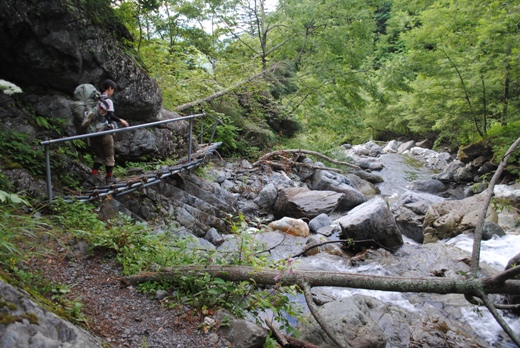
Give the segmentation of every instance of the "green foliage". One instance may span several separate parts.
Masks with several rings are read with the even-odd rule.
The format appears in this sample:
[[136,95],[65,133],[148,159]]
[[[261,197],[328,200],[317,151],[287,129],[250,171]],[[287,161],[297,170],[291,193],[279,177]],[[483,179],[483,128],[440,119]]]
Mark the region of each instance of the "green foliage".
[[[493,145],[494,161],[498,164],[506,154],[510,146],[518,139],[520,130],[520,121],[515,121],[505,126],[495,123],[488,133],[489,140]],[[506,168],[507,171],[517,177],[520,176],[520,153],[518,149],[509,156],[509,159]]]
[[23,168],[35,175],[44,175],[45,171],[45,161],[43,148],[39,146],[32,146],[27,134],[13,132],[1,129],[0,130],[0,146],[3,150],[0,156],[0,158],[6,168]]
[[[8,195],[10,201],[14,196],[16,202],[10,204],[6,199],[5,203],[0,204],[0,229],[3,233],[0,233],[0,264],[7,268],[11,268],[23,255],[23,251],[18,244],[26,240],[28,245],[35,237],[33,230],[37,229],[46,228],[46,224],[32,219],[30,215],[25,215],[25,209],[16,204],[22,203],[27,204],[25,200],[13,195]],[[0,193],[4,193],[2,190]]]

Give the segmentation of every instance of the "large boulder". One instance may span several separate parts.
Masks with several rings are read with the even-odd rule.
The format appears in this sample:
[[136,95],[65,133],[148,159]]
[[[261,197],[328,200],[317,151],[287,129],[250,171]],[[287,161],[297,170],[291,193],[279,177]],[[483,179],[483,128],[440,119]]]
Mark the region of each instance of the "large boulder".
[[[98,10],[107,12],[94,14],[85,10],[84,2],[79,1],[51,0],[43,2],[24,0],[8,0],[0,2],[0,76],[23,87],[28,86],[37,86],[71,95],[77,85],[81,83],[92,83],[96,84],[109,77],[118,83],[118,92],[113,96],[117,111],[132,120],[145,120],[151,115],[156,116],[161,106],[162,97],[156,82],[134,63],[131,57],[125,54],[121,38],[131,39],[131,35],[122,24],[118,24],[109,7]],[[97,15],[104,15],[111,24],[107,26],[92,22]]]
[[[12,97],[0,92],[0,121],[7,130],[27,135],[29,144],[36,140],[75,135],[74,119],[71,106],[73,93],[76,86],[82,83],[91,83],[97,86],[105,79],[109,78],[115,81],[119,87],[113,97],[116,113],[133,125],[178,118],[178,114],[162,109],[162,96],[157,83],[126,54],[131,49],[122,45],[123,38],[132,39],[124,26],[118,23],[110,7],[99,8],[100,14],[85,10],[85,3],[78,0],[51,0],[43,2],[24,0],[8,0],[0,2],[0,77],[19,86],[24,91]],[[166,158],[185,155],[188,147],[188,132],[186,122],[173,122],[153,128],[120,133],[120,140],[116,145],[117,161],[130,161]],[[41,117],[52,125],[59,125],[59,134],[35,127],[35,118]],[[100,16],[106,16],[108,25],[93,22]]]
[[275,216],[280,217],[286,216],[294,218],[306,218],[311,219],[323,213],[327,214],[337,209],[345,194],[332,191],[320,191],[312,190],[302,187],[296,187],[294,188],[288,188],[280,190],[274,208],[274,212]]
[[411,192],[409,191],[401,196],[391,207],[391,210],[395,218],[395,220],[402,234],[410,238],[419,243],[423,243],[424,238],[423,231],[423,224],[424,218],[430,206],[436,203],[444,201],[444,199],[440,197],[428,194]]
[[351,238],[355,241],[367,241],[373,240],[373,243],[367,242],[369,244],[394,250],[403,245],[403,241],[401,233],[387,204],[383,199],[378,197],[354,208],[345,215],[337,220],[341,228],[340,236],[343,240]]
[[[424,219],[423,227],[424,243],[435,242],[439,240],[450,238],[462,233],[473,233],[475,229],[479,214],[484,204],[485,196],[481,195],[477,195],[461,200],[454,200],[437,203],[430,207]],[[495,210],[490,206],[486,214],[486,219],[496,223],[498,219]]]
[[105,346],[102,340],[77,327],[41,306],[13,287],[0,280],[0,301],[2,304],[2,325],[0,325],[0,347],[66,347],[89,348],[100,348]]
[[[343,210],[348,210],[367,201],[367,199],[363,194],[353,187],[350,179],[340,174],[324,170],[316,170],[311,181],[311,189],[315,190],[332,191],[338,192],[344,194],[344,196],[340,204],[339,208]],[[363,180],[358,178],[358,181]]]
[[[365,296],[355,296],[353,297],[327,303],[319,308],[321,316],[327,323],[335,338],[343,342],[348,342],[350,347],[365,348],[381,348],[386,347],[387,340],[383,331],[378,327],[376,322],[370,316],[370,308],[365,301]],[[298,327],[301,333],[301,340],[323,347],[336,347],[335,343],[331,340],[314,318],[310,316],[308,324],[302,322]]]
[[457,159],[462,162],[466,164],[471,162],[476,159],[480,157],[487,158],[491,158],[493,154],[492,149],[489,144],[485,141],[480,141],[460,148],[457,155]]

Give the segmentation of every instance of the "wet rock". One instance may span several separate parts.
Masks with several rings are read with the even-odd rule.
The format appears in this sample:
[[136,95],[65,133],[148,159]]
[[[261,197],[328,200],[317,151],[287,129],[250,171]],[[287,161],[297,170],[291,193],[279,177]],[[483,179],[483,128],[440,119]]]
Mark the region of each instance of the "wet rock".
[[407,187],[409,190],[429,193],[432,194],[437,194],[446,191],[446,187],[441,181],[434,179],[428,179],[424,180],[416,180],[410,183]]
[[[338,207],[342,211],[348,210],[367,201],[367,198],[359,191],[352,186],[352,181],[340,174],[324,170],[317,170],[313,176],[310,187],[314,190],[331,191],[342,193],[344,195]],[[362,179],[358,178],[357,182],[361,184]]]
[[[475,229],[479,214],[485,198],[482,194],[461,200],[447,201],[434,204],[429,208],[424,220],[423,227],[424,243],[429,243],[444,239],[450,238],[462,233],[473,233]],[[489,207],[485,218],[489,221],[497,222],[497,216],[492,207]]]
[[242,319],[238,319],[228,312],[220,309],[215,315],[216,320],[221,323],[226,323],[226,325],[219,326],[223,336],[231,343],[234,348],[263,348],[268,333],[267,330],[249,321]]
[[344,194],[332,191],[322,191],[312,190],[302,187],[290,188],[280,190],[274,208],[274,212],[277,217],[287,216],[295,218],[307,218],[311,219],[323,213],[329,213],[337,209],[344,197]]
[[375,198],[356,207],[350,211],[344,216],[338,219],[337,222],[341,227],[340,238],[345,239],[352,238],[354,241],[359,240],[373,240],[374,242],[368,244],[391,249],[395,249],[403,244],[402,235],[386,202],[380,198]]

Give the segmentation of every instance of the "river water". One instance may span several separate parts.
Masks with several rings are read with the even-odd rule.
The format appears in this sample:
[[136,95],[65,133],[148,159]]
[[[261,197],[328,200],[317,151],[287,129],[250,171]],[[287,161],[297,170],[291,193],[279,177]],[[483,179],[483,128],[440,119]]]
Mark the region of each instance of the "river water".
[[[400,195],[407,191],[406,187],[411,181],[430,179],[436,172],[424,166],[421,162],[406,155],[398,154],[389,154],[381,156],[380,160],[384,167],[379,173],[386,181],[379,186],[382,195],[393,197]],[[499,271],[504,270],[508,261],[520,252],[520,231],[515,231],[503,237],[496,236],[490,240],[482,241],[480,257],[481,262],[489,265]],[[503,337],[503,330],[485,307],[477,312],[473,306],[468,305],[463,311],[465,321],[474,328],[477,333],[492,346],[511,347],[517,347],[511,342],[500,342]],[[463,234],[442,242],[471,253],[473,248],[473,236]],[[375,296],[402,306],[409,309],[410,304],[398,294],[375,294]],[[506,314],[502,312],[507,322],[517,334],[520,334],[520,321],[518,317]],[[411,240],[405,239],[405,243],[416,243]]]
[[[377,173],[386,180],[378,186],[381,191],[381,195],[386,196],[390,203],[407,191],[406,187],[411,181],[418,180],[431,179],[436,172],[426,167],[419,161],[405,155],[397,154],[388,154],[380,157],[380,161],[385,167]],[[471,326],[476,333],[492,347],[516,347],[503,332],[503,330],[485,307],[478,309],[469,303],[461,308],[462,316],[462,321]],[[481,262],[485,263],[499,271],[504,269],[508,261],[520,251],[520,233],[509,233],[503,237],[498,237],[482,242]],[[399,306],[409,311],[413,312],[418,310],[404,294],[396,292],[373,291],[360,289],[328,288],[323,290],[334,298],[339,299],[357,294],[361,294],[374,297],[384,302]],[[332,265],[326,260],[309,260],[307,267],[319,270],[343,271],[351,273],[357,273],[381,275],[389,275],[388,271],[384,266],[371,263],[365,264],[360,267],[344,266],[337,264]],[[460,235],[452,239],[439,242],[459,248],[470,253],[472,252],[473,237],[468,235]],[[504,314],[505,319],[516,333],[520,335],[520,319],[515,316]],[[404,237],[405,244],[418,244],[412,240]]]

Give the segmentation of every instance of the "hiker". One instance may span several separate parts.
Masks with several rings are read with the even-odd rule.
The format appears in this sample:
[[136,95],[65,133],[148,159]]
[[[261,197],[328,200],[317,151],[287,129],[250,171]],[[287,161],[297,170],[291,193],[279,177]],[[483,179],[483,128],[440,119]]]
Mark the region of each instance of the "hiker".
[[[89,177],[86,181],[86,184],[90,186],[95,186],[99,182],[98,175],[99,169],[105,164],[106,174],[105,182],[107,185],[114,184],[116,181],[113,175],[113,169],[115,164],[114,147],[114,138],[112,133],[99,136],[90,138],[90,144],[93,149],[95,154],[94,163]],[[102,116],[106,117],[107,121],[112,122],[119,122],[124,128],[129,126],[128,122],[123,119],[116,116],[114,112],[114,106],[112,101],[110,98],[116,90],[117,86],[115,82],[111,80],[105,80],[101,86],[101,97],[99,103],[98,113]]]

